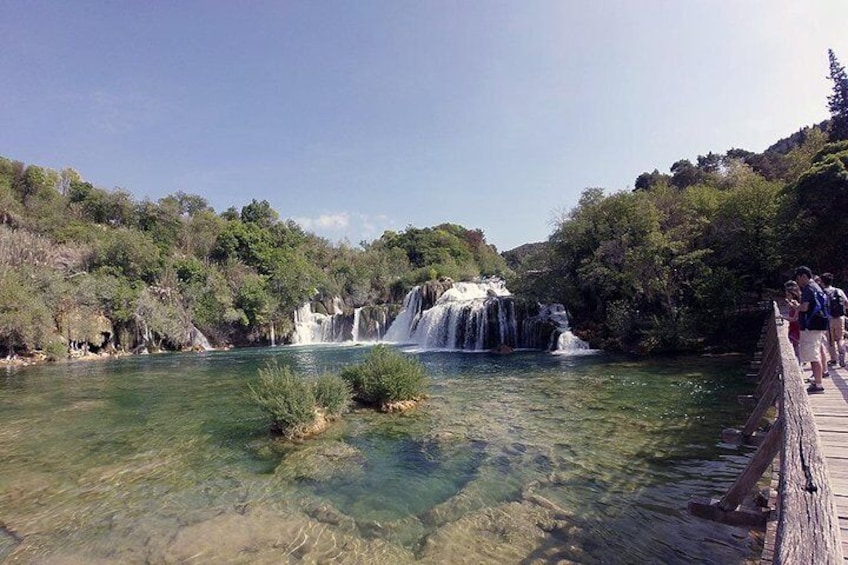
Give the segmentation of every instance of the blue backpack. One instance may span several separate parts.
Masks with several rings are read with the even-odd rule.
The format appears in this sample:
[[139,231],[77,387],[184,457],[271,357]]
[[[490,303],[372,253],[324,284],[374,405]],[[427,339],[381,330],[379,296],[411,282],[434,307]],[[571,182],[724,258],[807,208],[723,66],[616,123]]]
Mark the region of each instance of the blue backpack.
[[829,321],[830,315],[827,296],[822,289],[819,287],[812,289],[815,299],[815,304],[811,304],[811,310],[808,310],[806,320],[806,329],[813,330],[825,330],[829,328]]

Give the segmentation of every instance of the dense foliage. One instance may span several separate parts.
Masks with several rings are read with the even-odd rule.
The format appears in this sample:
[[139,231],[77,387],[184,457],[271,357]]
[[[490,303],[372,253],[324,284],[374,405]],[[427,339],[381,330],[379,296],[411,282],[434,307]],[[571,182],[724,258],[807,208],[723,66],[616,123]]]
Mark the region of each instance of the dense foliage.
[[698,165],[679,160],[668,175],[657,172],[640,174],[634,191],[606,194],[602,189],[587,189],[576,207],[561,218],[545,249],[522,261],[519,289],[542,300],[566,303],[584,334],[607,347],[646,352],[683,350],[731,343],[739,328],[741,310],[763,298],[772,298],[796,265],[807,264],[818,272],[832,271],[840,282],[848,280],[848,260],[844,243],[848,238],[848,142],[828,143],[827,128],[816,126],[800,131],[790,142],[777,144],[765,158],[738,150],[698,157]]
[[345,368],[341,374],[342,379],[350,383],[356,398],[365,403],[378,405],[395,402],[420,399],[424,395],[427,383],[426,369],[420,361],[386,345],[378,345],[373,348],[362,363]]
[[387,232],[382,238],[358,248],[332,244],[301,229],[293,221],[283,221],[267,201],[254,200],[243,208],[216,213],[201,196],[178,192],[155,201],[135,201],[126,190],[104,190],[84,181],[74,169],[56,171],[0,157],[0,354],[7,355],[49,349],[52,357],[62,357],[61,350],[116,349],[130,350],[185,349],[201,346],[200,334],[216,346],[267,343],[274,334],[285,340],[293,328],[293,311],[312,298],[340,296],[348,308],[398,300],[414,283],[445,275],[457,277],[508,273],[504,262],[480,231],[449,224],[421,229],[411,227],[399,233]]
[[317,405],[314,391],[309,382],[300,376],[295,374],[286,366],[272,365],[259,370],[259,377],[257,383],[249,385],[250,398],[256,405],[270,416],[273,428],[280,433],[289,437],[299,434],[315,422],[317,415]]
[[332,373],[328,373],[318,377],[314,383],[313,388],[317,405],[321,407],[329,416],[337,416],[344,412],[350,403],[352,395],[352,391],[348,382],[342,379],[340,375]]

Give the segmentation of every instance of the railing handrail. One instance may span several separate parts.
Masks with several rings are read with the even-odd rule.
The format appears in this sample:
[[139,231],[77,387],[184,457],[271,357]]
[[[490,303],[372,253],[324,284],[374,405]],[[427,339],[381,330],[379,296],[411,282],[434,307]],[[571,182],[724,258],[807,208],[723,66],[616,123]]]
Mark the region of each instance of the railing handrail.
[[[802,373],[776,303],[772,302],[763,327],[761,355],[752,365],[758,368],[758,384],[754,395],[740,399],[757,401],[743,430],[725,429],[722,435],[726,441],[760,445],[744,469],[720,500],[693,499],[689,503],[689,512],[702,518],[735,525],[762,526],[769,522],[762,562],[783,565],[810,564],[841,564],[843,560],[840,530],[835,498],[817,428]],[[745,500],[774,462],[779,457],[779,482],[772,501],[772,509],[759,510],[744,505]],[[757,431],[763,418],[776,402],[778,406],[778,416],[765,435]]]
[[773,304],[771,318],[767,323],[766,342],[773,341],[779,348],[779,415],[777,424],[782,427],[782,444],[780,450],[780,476],[777,497],[777,528],[775,538],[773,563],[786,565],[804,563],[827,564],[842,564],[843,556],[838,518],[833,490],[830,484],[827,466],[802,373],[786,331],[782,331],[782,319],[777,304]]

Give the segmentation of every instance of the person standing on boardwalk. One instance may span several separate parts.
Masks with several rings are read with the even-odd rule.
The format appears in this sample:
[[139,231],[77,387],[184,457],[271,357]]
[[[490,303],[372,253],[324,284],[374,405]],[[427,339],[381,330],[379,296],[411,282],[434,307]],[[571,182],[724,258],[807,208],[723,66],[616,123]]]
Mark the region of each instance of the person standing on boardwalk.
[[813,375],[813,383],[807,388],[808,393],[819,393],[824,391],[822,384],[823,369],[820,348],[825,331],[829,328],[829,319],[826,296],[819,285],[814,282],[811,270],[807,267],[801,266],[795,271],[795,280],[801,288],[801,301],[798,309],[800,313],[799,318],[801,333],[799,345],[799,359],[801,363],[809,362],[811,366]]
[[830,322],[828,334],[828,342],[830,357],[829,365],[834,365],[838,363],[840,367],[845,367],[845,360],[843,348],[843,335],[845,327],[845,310],[848,305],[848,297],[842,289],[832,286],[833,276],[831,273],[825,273],[821,275],[822,285],[822,289],[827,296],[830,315]]

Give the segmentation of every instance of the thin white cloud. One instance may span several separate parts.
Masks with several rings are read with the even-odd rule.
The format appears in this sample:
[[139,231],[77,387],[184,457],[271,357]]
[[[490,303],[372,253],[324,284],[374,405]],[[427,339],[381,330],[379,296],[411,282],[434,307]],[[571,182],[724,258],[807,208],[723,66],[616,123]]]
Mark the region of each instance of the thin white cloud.
[[336,231],[345,231],[350,225],[350,215],[345,212],[324,214],[314,218],[306,217],[300,217],[292,218],[295,222],[307,230]]
[[313,217],[296,217],[290,218],[305,230],[326,238],[339,241],[359,242],[363,240],[370,241],[380,236],[385,230],[394,228],[395,222],[385,215],[370,216],[365,214],[345,212],[332,212]]

